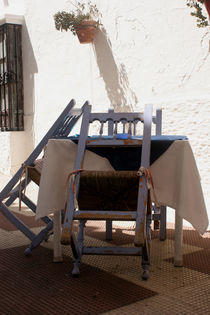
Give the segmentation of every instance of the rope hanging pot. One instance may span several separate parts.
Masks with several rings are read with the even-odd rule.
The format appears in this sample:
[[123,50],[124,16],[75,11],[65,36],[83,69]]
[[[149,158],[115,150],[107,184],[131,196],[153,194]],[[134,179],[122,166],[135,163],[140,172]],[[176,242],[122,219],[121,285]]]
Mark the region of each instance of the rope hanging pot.
[[96,26],[96,22],[91,20],[87,20],[89,21],[83,21],[77,26],[75,26],[76,33],[81,44],[83,44],[92,43],[94,39],[94,35]]

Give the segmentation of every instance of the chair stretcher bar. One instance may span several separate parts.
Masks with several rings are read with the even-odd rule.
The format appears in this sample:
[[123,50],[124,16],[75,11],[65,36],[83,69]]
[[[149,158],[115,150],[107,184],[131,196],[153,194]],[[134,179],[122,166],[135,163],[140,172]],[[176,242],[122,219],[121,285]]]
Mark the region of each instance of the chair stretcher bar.
[[142,255],[142,248],[137,248],[119,247],[84,247],[82,251],[84,253],[82,254],[91,255],[97,254],[104,255],[118,255],[129,256],[131,255],[138,256]]
[[77,210],[74,214],[74,219],[77,220],[87,219],[88,220],[115,220],[130,221],[135,220],[137,215],[136,212],[137,211],[108,211],[96,210],[92,211],[86,210],[88,211],[82,210],[78,211]]

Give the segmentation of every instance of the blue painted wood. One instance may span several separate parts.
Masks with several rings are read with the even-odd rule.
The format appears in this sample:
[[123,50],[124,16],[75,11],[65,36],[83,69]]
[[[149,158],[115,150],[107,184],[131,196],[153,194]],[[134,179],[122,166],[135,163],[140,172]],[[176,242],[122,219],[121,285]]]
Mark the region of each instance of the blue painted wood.
[[32,179],[28,178],[26,183],[25,179],[20,181],[20,183],[13,189],[12,190],[9,194],[10,197],[6,200],[5,205],[9,208],[12,203],[18,198],[21,198],[21,201],[23,197],[22,192],[31,181],[31,180]]
[[[24,167],[23,164],[16,173],[0,193],[0,210],[10,221],[12,223],[32,241],[31,244],[25,253],[26,255],[30,254],[31,250],[39,245],[42,241],[47,239],[51,230],[53,226],[52,220],[47,217],[41,218],[47,225],[41,232],[36,235],[17,217],[10,211],[9,207],[19,196],[19,184],[17,185],[23,171]],[[81,109],[74,109],[75,101],[72,99],[58,118],[34,150],[29,156],[24,163],[24,165],[29,166],[34,163],[34,162],[44,148],[50,138],[55,138],[66,137],[74,126],[82,114],[83,110],[83,106]],[[34,213],[36,210],[36,205],[26,196],[21,195],[22,200]],[[21,180],[21,192],[30,183],[30,177],[26,184],[25,180]],[[5,202],[2,201],[6,198]],[[17,186],[13,189],[16,184]]]
[[[90,144],[91,141],[88,137],[89,124],[98,119],[102,124],[99,133],[98,141],[93,141],[98,145],[109,145],[113,146],[126,145],[142,145],[141,162],[141,166],[148,167],[150,158],[151,134],[152,112],[152,106],[150,105],[146,106],[144,114],[136,113],[117,113],[110,111],[107,113],[91,113],[91,107],[87,101],[84,110],[83,117],[78,144],[78,150],[74,170],[81,169],[86,145]],[[69,231],[72,236],[72,224],[74,219],[79,219],[83,221],[84,219],[99,220],[115,219],[124,221],[137,219],[136,224],[137,226],[135,238],[137,241],[140,233],[142,237],[142,243],[138,245],[136,241],[137,248],[123,248],[119,247],[97,248],[90,248],[83,245],[83,232],[85,224],[81,224],[79,233],[81,237],[76,241],[73,236],[71,239],[71,243],[73,254],[77,246],[76,255],[74,258],[75,264],[73,271],[73,275],[78,275],[80,262],[81,262],[80,255],[82,249],[82,254],[133,255],[142,255],[142,262],[143,271],[146,270],[149,264],[149,256],[146,235],[146,223],[147,189],[145,174],[143,174],[140,179],[138,199],[139,199],[137,212],[110,211],[97,211],[97,209],[78,211],[74,202],[73,180],[70,185],[68,203],[63,227],[64,233]],[[102,137],[104,129],[103,124],[108,120],[108,133],[114,132],[116,134],[119,122],[124,121],[128,122],[128,134],[131,135],[134,123],[139,120],[144,123],[143,140],[134,140],[129,139],[129,141],[116,139],[105,139]],[[76,192],[78,193],[80,176],[78,172],[76,176]],[[141,230],[143,224],[143,229]]]
[[[85,150],[85,146],[88,132],[89,124],[89,117],[91,109],[91,107],[88,102],[86,102],[84,108],[83,117],[80,134],[78,145],[78,152],[76,158],[74,169],[75,170],[77,170],[81,168]],[[64,219],[63,230],[67,229],[71,231],[72,229],[72,225],[74,212],[75,208],[74,199],[73,186],[73,182],[71,182],[70,186],[70,190],[67,206],[65,217]],[[76,188],[76,191],[78,191],[79,179],[79,174],[77,175],[75,184]]]
[[89,122],[91,123],[96,120],[100,121],[101,122],[105,122],[109,120],[112,120],[115,124],[115,122],[119,122],[124,121],[124,120],[128,122],[141,121],[143,122],[144,118],[143,114],[142,113],[130,112],[118,112],[110,111],[107,113],[91,113],[90,115]]
[[[162,135],[162,110],[159,108],[157,108],[156,113],[156,115],[152,116],[152,121],[155,125],[156,126],[155,130],[155,134],[158,136]],[[163,211],[161,216],[160,214],[156,215],[155,220],[153,217],[153,221],[154,220],[162,221],[160,225],[160,240],[164,240],[166,237],[166,213],[167,212]],[[106,221],[106,240],[112,240],[112,221],[108,220],[110,221]],[[114,134],[114,124],[113,120],[109,120],[108,123],[108,135],[111,136]],[[89,140],[88,145],[94,145],[96,146],[101,144],[101,140],[99,140],[95,142],[96,143],[90,141]],[[139,145],[140,144],[140,140],[133,140],[133,144]],[[136,135],[136,125],[137,121],[134,121],[134,135]],[[108,140],[105,145],[113,145],[113,141],[112,143]],[[121,140],[117,140],[117,145],[121,144]],[[111,109],[110,108],[109,113],[113,113],[114,111],[115,110]],[[123,132],[125,133],[125,128],[123,128]],[[122,144],[123,146],[126,142],[126,141]]]
[[137,256],[141,256],[142,254],[142,249],[140,246],[139,248],[133,247],[95,247],[91,246],[93,247],[84,247],[83,250],[83,254],[90,255],[119,255],[128,256],[132,255]]
[[83,107],[80,109],[74,109],[74,108],[71,110],[71,114],[66,116],[64,120],[58,129],[52,137],[53,138],[64,138],[68,136],[74,126],[80,118],[83,111]]
[[[144,173],[143,176],[140,177],[139,181],[138,204],[137,209],[136,230],[134,242],[135,246],[141,246],[145,245],[146,241],[146,226],[147,204],[147,183],[146,178]],[[148,105],[145,107],[144,118],[144,124],[143,139],[141,159],[141,166],[145,169],[149,167],[150,159],[151,136],[152,113],[152,105]]]
[[107,241],[111,241],[112,239],[112,220],[106,220],[106,239]]
[[19,196],[20,192],[21,192],[28,186],[31,181],[32,180],[28,177],[27,181],[26,183],[25,179],[20,181],[15,187],[15,188],[12,189],[8,196],[9,197],[6,201],[5,204],[9,207],[18,197],[19,199]]
[[[26,196],[22,196],[22,200],[25,205],[35,213],[36,213],[36,204],[25,195]],[[47,222],[45,223],[48,223],[52,220],[47,217]]]
[[[106,220],[106,239],[107,241],[111,241],[112,239],[112,220]],[[108,123],[108,136],[112,136],[113,134],[114,123],[113,120],[109,120]],[[114,111],[114,109],[109,109],[108,111],[109,113],[113,113]],[[123,129],[123,132],[125,132],[125,129]]]
[[[162,242],[163,241],[166,239],[166,233],[167,215],[167,209],[165,206],[161,206],[160,209],[160,213],[156,215],[154,219],[152,220],[159,221],[160,223],[160,229],[159,238]],[[162,109],[158,108],[157,108],[156,112],[156,116],[153,116],[153,121],[156,125],[156,134],[157,136],[161,136],[162,134]]]
[[7,206],[8,207],[18,198],[19,194],[19,192],[16,192],[14,193],[7,199],[5,203]]
[[[83,118],[81,128],[78,145],[78,152],[75,163],[74,170],[77,170],[81,168],[81,166],[83,159],[85,149],[86,135],[88,133],[88,129],[89,125],[88,118],[90,113],[91,107],[88,101],[84,104],[83,111]],[[65,216],[63,226],[63,230],[67,229],[67,230],[71,231],[72,229],[73,214],[75,207],[74,201],[73,186],[73,182],[71,182],[70,187],[70,192]],[[78,185],[79,173],[76,179],[76,191],[78,191]]]
[[[71,237],[71,247],[73,252],[74,258],[75,259],[76,259],[80,256],[78,247],[74,234],[72,230],[73,217],[75,208],[75,202],[73,186],[73,181],[71,181],[70,185],[68,201],[63,225],[63,229],[64,233],[69,233]],[[91,107],[88,101],[87,101],[84,106],[83,111],[83,116],[80,133],[78,144],[78,152],[76,158],[74,169],[75,170],[77,170],[81,168],[84,156],[85,148],[89,125],[89,117],[91,109]],[[78,191],[79,179],[79,173],[76,177],[75,185],[76,189],[76,191]]]
[[30,255],[32,250],[39,246],[43,241],[48,239],[49,235],[53,228],[53,222],[49,222],[44,229],[43,229],[35,236],[34,236],[30,245],[24,252],[26,256],[28,256]]
[[[26,196],[25,195],[22,199],[23,203],[30,209],[35,213],[36,213],[36,206],[32,200],[31,200]],[[46,216],[44,217],[42,217],[41,220],[47,224],[53,221],[48,217]]]
[[[47,143],[49,139],[56,135],[56,133],[59,129],[62,124],[63,119],[68,115],[75,104],[75,100],[71,100],[70,102],[65,109],[52,126],[47,133],[40,142],[35,149],[26,160],[24,163],[26,164],[24,165],[30,165],[34,162],[41,152]],[[12,189],[16,184],[19,180],[22,173],[24,167],[22,165],[12,178],[1,192],[0,195],[0,201],[1,201],[6,198]]]
[[166,240],[166,231],[167,215],[167,210],[166,206],[161,206],[160,209],[160,232],[159,239],[162,241]]
[[35,235],[25,224],[10,211],[1,201],[0,203],[0,209],[1,211],[8,220],[13,224],[27,237],[32,241],[34,239]]
[[[107,241],[111,241],[112,239],[112,220],[106,220],[106,239]],[[108,134],[109,136],[113,135],[113,130],[114,124],[112,120],[109,120],[108,123]],[[114,109],[109,109],[108,113],[113,113],[114,111]],[[125,132],[124,129],[123,131]]]
[[143,166],[145,168],[149,167],[150,160],[150,156],[151,138],[151,133],[152,115],[152,105],[147,105],[146,107],[145,105],[144,119],[144,123],[143,140],[142,147],[141,162],[141,166]]
[[80,251],[78,247],[78,243],[77,245],[75,234],[72,232],[70,237],[70,241],[73,255],[74,259],[77,259],[81,257]]
[[[24,188],[25,190],[26,184],[26,183],[25,179],[24,179],[20,181],[17,186],[16,186],[10,191],[9,196],[13,196],[14,195],[18,196],[20,188],[21,185],[21,192]],[[29,184],[31,180],[30,177],[29,179],[28,177],[27,184]]]
[[72,272],[73,277],[78,277],[80,273],[79,267],[80,267],[82,256],[83,246],[84,234],[84,230],[86,222],[86,220],[80,220],[79,223],[79,230],[77,239],[78,247],[78,258],[74,257],[74,266]]
[[[108,134],[109,136],[113,135],[113,132],[114,124],[113,120],[109,120],[108,123]],[[114,110],[113,109],[109,109],[108,113],[109,111],[109,115],[110,114],[114,112]]]
[[159,108],[157,108],[156,113],[156,123],[155,121],[156,127],[156,135],[158,136],[162,135],[162,110]]
[[[21,198],[24,204],[35,213],[36,213],[36,205],[25,195],[24,197],[22,194],[22,198]],[[7,199],[5,203],[5,204],[8,208],[19,196],[19,192],[17,191],[16,191],[12,194],[12,196]],[[44,221],[42,222],[45,222],[47,224],[52,221],[51,219],[47,217],[40,218]],[[30,183],[30,180],[29,181]]]

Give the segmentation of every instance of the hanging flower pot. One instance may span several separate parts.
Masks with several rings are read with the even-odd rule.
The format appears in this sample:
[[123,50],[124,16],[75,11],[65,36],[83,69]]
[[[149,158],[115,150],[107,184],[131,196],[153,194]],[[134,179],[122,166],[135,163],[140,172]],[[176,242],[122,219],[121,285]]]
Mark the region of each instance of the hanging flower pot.
[[54,16],[55,25],[56,29],[61,31],[65,30],[66,31],[70,30],[73,34],[78,36],[80,43],[84,44],[93,42],[95,29],[102,25],[100,22],[101,13],[99,11],[96,6],[89,1],[87,4],[79,2],[73,6],[76,6],[76,10],[68,12],[62,11],[57,12]]
[[197,26],[200,27],[204,27],[209,26],[209,22],[207,17],[205,13],[203,15],[203,7],[204,5],[207,11],[209,16],[210,16],[210,0],[187,0],[187,6],[194,9],[193,13],[192,11],[191,14],[192,16],[196,17]]
[[83,44],[92,43],[94,39],[94,35],[96,26],[96,22],[92,20],[88,20],[90,21],[83,21],[77,26],[75,26],[75,30],[79,40],[81,44]]

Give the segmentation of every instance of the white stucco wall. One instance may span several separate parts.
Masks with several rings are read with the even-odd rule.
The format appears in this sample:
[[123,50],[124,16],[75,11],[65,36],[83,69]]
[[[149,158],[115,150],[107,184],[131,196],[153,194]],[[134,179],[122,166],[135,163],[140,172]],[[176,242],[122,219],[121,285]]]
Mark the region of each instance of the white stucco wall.
[[25,8],[25,2],[22,0],[18,1],[14,0],[0,0],[0,24],[4,24],[5,22],[10,23],[23,24],[22,38],[23,46],[22,52],[23,62],[23,76],[24,80],[23,84],[24,88],[24,123],[25,127],[23,132],[0,132],[0,145],[1,149],[0,160],[1,167],[0,168],[0,175],[9,175],[14,174],[23,162],[34,147],[34,132],[33,128],[34,122],[34,84],[31,77],[31,69],[33,65],[31,54],[32,49],[30,44],[30,40],[25,22],[24,16]]
[[188,136],[194,152],[201,177],[208,212],[210,218],[210,176],[210,152],[209,148],[210,142],[209,134],[210,118],[210,59],[209,28],[201,29],[196,27],[195,19],[191,16],[185,0],[152,0],[148,1],[124,0],[94,0],[101,13],[103,26],[101,30],[97,32],[93,45],[81,45],[76,37],[69,32],[59,32],[55,30],[53,16],[57,11],[73,9],[72,1],[66,0],[0,0],[0,14],[14,14],[23,15],[23,55],[24,77],[25,128],[25,133],[0,133],[1,153],[0,160],[1,166],[0,173],[14,172],[15,168],[32,150],[72,97],[81,105],[88,99],[92,103],[95,110],[105,110],[112,104],[118,110],[142,110],[145,103],[152,103],[163,108],[163,133],[168,134],[182,134]]

